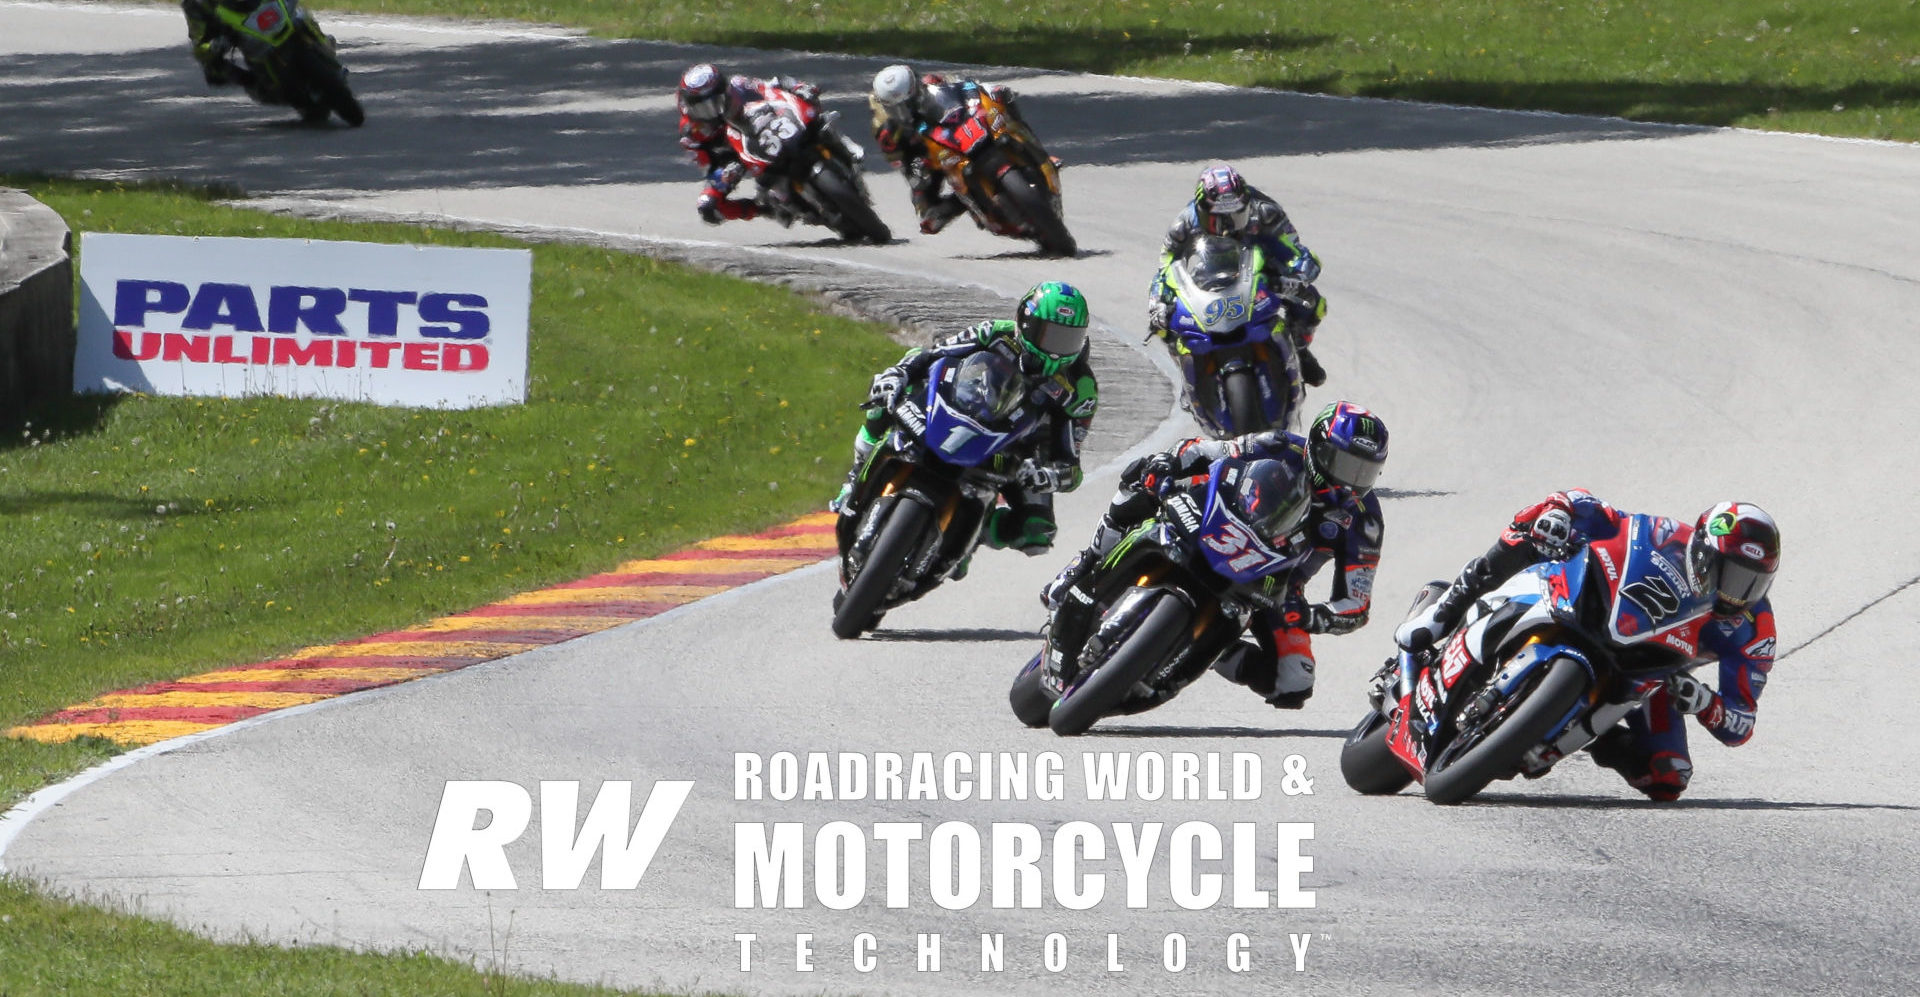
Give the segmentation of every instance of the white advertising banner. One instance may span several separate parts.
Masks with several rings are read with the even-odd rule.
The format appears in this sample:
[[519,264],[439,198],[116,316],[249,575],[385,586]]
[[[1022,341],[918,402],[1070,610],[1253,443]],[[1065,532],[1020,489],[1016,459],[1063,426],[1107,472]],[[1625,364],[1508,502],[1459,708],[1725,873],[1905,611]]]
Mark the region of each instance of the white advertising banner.
[[529,251],[256,238],[186,237],[83,233],[81,257],[82,286],[74,387],[79,392],[134,391],[166,395],[323,397],[401,406],[455,408],[525,402],[532,256]]

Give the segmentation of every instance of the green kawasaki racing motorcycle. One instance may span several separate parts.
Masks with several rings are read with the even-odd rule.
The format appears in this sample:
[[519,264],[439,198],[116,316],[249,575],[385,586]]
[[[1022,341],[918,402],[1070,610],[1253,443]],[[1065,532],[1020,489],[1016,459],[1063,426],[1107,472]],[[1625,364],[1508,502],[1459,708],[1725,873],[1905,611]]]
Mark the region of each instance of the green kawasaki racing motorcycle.
[[212,43],[218,56],[228,63],[227,77],[243,84],[249,94],[262,103],[290,105],[308,122],[319,123],[335,113],[350,126],[360,126],[365,120],[364,111],[347,84],[347,73],[336,56],[334,40],[321,30],[316,20],[295,0],[217,0],[210,11],[225,35]]

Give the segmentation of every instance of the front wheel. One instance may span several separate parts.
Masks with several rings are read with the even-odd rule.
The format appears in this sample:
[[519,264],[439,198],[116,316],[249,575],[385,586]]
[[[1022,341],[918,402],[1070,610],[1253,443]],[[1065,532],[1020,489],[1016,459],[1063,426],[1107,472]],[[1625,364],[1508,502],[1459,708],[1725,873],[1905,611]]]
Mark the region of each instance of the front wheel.
[[1223,398],[1230,422],[1230,435],[1237,436],[1270,428],[1264,416],[1264,409],[1257,379],[1252,371],[1238,370],[1226,375],[1222,387]]
[[1190,616],[1186,606],[1181,600],[1163,591],[1144,612],[1141,621],[1090,675],[1086,676],[1054,703],[1048,717],[1048,725],[1057,735],[1071,736],[1083,733],[1122,703],[1137,683],[1165,660],[1186,636]]
[[1387,737],[1392,725],[1375,710],[1362,720],[1349,735],[1343,745],[1340,760],[1341,773],[1349,786],[1357,792],[1368,795],[1388,795],[1399,792],[1413,781],[1412,776],[1387,746]]
[[832,624],[833,633],[841,639],[855,639],[876,623],[886,597],[902,574],[920,539],[928,519],[927,509],[919,503],[903,499],[894,503],[858,573],[853,578],[835,609]]
[[1535,673],[1541,676],[1528,688],[1520,688],[1496,707],[1492,715],[1474,727],[1460,731],[1454,741],[1429,762],[1425,786],[1426,797],[1437,804],[1447,805],[1466,801],[1495,779],[1515,771],[1522,756],[1545,738],[1559,720],[1567,715],[1586,690],[1589,679],[1585,668],[1573,659],[1559,656]]
[[1046,670],[1040,655],[1036,655],[1017,677],[1009,692],[1009,703],[1016,717],[1026,726],[1032,728],[1047,727],[1053,701],[1041,684]]
[[891,232],[857,188],[844,177],[830,169],[823,169],[813,175],[812,182],[821,197],[838,217],[834,228],[847,242],[864,240],[879,244],[889,243],[892,238]]
[[1016,170],[1009,170],[999,178],[1002,190],[1018,211],[1029,228],[1031,235],[1043,251],[1058,256],[1071,257],[1077,253],[1077,243],[1068,231],[1063,220],[1056,214],[1046,192],[1032,184],[1025,176]]
[[[308,87],[318,102],[311,109],[317,113],[318,120],[323,120],[329,110],[351,126],[358,127],[364,123],[365,117],[364,111],[348,86],[344,69],[333,56],[316,48],[311,44],[302,44],[294,57],[300,87]],[[303,109],[303,115],[312,119],[314,115]]]

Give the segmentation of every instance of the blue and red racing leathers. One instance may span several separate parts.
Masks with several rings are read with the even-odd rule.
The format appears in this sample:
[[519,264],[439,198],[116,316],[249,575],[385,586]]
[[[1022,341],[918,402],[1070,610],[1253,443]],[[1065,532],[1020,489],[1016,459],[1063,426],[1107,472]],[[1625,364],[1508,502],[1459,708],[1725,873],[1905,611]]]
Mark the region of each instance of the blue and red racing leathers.
[[[1616,536],[1626,516],[1582,489],[1558,492],[1518,513],[1489,552],[1468,564],[1444,598],[1463,607],[1531,564],[1573,555],[1589,540],[1605,540]],[[1763,599],[1750,610],[1734,616],[1706,616],[1697,621],[1698,660],[1718,660],[1718,686],[1709,704],[1696,714],[1699,724],[1723,744],[1738,747],[1753,734],[1758,701],[1773,663],[1777,635],[1769,599]],[[1656,800],[1676,800],[1687,787],[1692,770],[1683,717],[1665,686],[1643,708],[1628,716],[1625,727],[1609,731],[1588,748],[1597,763],[1620,772],[1630,785]],[[1556,523],[1571,523],[1571,536],[1567,535]]]

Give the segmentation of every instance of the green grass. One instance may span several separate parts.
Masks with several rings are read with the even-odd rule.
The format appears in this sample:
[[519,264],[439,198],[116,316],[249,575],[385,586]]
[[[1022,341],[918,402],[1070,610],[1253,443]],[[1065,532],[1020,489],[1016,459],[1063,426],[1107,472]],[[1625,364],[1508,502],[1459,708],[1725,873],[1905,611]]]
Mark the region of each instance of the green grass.
[[[88,396],[0,433],[0,516],[9,540],[0,550],[0,727],[20,723],[101,692],[398,627],[728,532],[752,530],[821,508],[839,481],[865,378],[900,352],[876,327],[819,314],[791,293],[621,253],[542,244],[535,252],[529,403],[453,413],[322,401]],[[221,206],[187,190],[130,190],[87,182],[26,183],[78,230],[307,237],[490,246],[515,245],[504,238],[407,226],[318,223]],[[110,751],[99,743],[57,747],[0,739],[0,806]]]
[[[1920,0],[1329,0],[1105,0],[729,0],[713,4],[671,0],[319,0],[324,9],[518,19],[581,26],[606,35],[1174,77],[1324,93],[1615,115],[1647,120],[1813,131],[1837,135],[1920,140]],[[780,66],[741,67],[771,73]]]
[[[792,293],[633,256],[574,246],[535,245],[529,400],[527,405],[447,413],[320,401],[123,396],[78,398],[0,431],[0,712],[0,729],[107,691],[405,625],[721,534],[760,528],[821,507],[845,471],[846,444],[867,376],[900,353],[877,327],[820,314]],[[610,991],[507,978],[422,954],[356,955],[338,949],[216,945],[162,924],[52,899],[0,879],[0,993],[592,994]],[[59,210],[76,231],[296,237],[482,246],[520,245],[502,237],[408,226],[317,223],[219,205],[200,190],[0,177]],[[118,750],[98,740],[58,746],[0,738],[0,808]]]
[[515,978],[494,970],[477,970],[464,963],[423,953],[373,957],[327,946],[283,947],[259,944],[221,945],[162,922],[116,914],[81,904],[45,898],[0,879],[0,992],[10,996],[83,994],[125,997],[204,997],[208,995],[354,995],[514,997],[586,997],[618,993],[611,989]]

